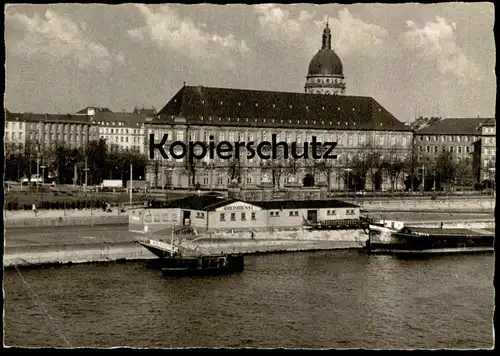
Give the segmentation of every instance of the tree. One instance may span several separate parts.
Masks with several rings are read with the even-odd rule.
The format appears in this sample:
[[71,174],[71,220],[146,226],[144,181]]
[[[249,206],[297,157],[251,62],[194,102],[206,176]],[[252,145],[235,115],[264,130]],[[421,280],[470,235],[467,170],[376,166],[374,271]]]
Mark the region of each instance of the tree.
[[235,180],[240,181],[241,177],[241,169],[242,171],[240,159],[230,158],[232,159],[227,160],[227,163],[226,167],[225,167],[231,182]]
[[374,148],[369,154],[368,158],[368,162],[370,175],[372,186],[373,191],[380,191],[382,182],[382,174],[387,165],[386,157],[383,155],[381,150]]
[[438,157],[434,165],[435,169],[435,176],[437,181],[445,185],[449,190],[451,183],[454,183],[457,176],[457,166],[456,162],[452,153],[447,151],[443,151]]
[[328,191],[330,191],[331,187],[331,175],[333,172],[335,168],[335,163],[333,159],[323,159],[318,162],[318,170],[322,173],[327,177]]
[[314,186],[316,181],[317,173],[321,172],[322,164],[317,159],[311,158],[312,159],[307,159],[304,164],[307,180],[307,186]]
[[109,168],[108,159],[109,161],[108,149],[104,140],[101,139],[97,141],[90,141],[85,150],[84,151],[84,156],[87,160],[87,167],[91,173],[91,180],[92,184],[100,183],[104,178],[108,176],[108,166]]
[[261,172],[263,173],[267,172],[271,173],[272,177],[273,185],[280,189],[280,182],[282,177],[286,170],[286,166],[284,158],[284,153],[281,146],[278,148],[276,157],[261,161]]
[[408,161],[401,157],[401,155],[395,150],[391,150],[387,156],[386,165],[386,169],[390,179],[391,183],[391,187],[392,191],[397,190],[397,183],[402,172],[407,169]]
[[474,177],[472,168],[472,164],[471,159],[467,158],[462,160],[458,161],[456,168],[456,173],[457,183],[462,187],[462,191],[463,191],[465,186],[472,187],[474,182]]
[[298,159],[290,158],[288,158],[284,163],[284,173],[288,175],[288,176],[292,176],[294,180],[295,180],[298,173],[301,169],[302,165]]

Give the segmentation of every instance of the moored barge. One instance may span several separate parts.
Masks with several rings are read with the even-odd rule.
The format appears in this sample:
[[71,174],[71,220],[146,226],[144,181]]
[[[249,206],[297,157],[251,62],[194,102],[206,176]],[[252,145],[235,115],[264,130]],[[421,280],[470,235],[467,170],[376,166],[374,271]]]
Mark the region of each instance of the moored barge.
[[494,229],[468,229],[434,228],[405,226],[399,229],[393,227],[389,227],[382,225],[370,225],[369,230],[369,238],[366,242],[366,249],[369,253],[388,254],[440,254],[490,252],[494,251]]
[[240,272],[244,271],[244,258],[242,254],[229,254],[207,255],[199,254],[195,255],[191,252],[183,255],[179,249],[171,244],[158,240],[150,239],[137,242],[154,254],[159,258],[152,263],[153,266],[161,270],[164,276],[172,277],[193,276],[210,276],[217,275]]

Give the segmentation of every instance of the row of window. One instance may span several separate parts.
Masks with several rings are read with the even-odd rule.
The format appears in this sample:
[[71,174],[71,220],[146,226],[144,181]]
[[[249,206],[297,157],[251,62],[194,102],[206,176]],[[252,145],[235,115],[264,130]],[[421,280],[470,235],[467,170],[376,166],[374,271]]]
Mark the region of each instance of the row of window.
[[[230,221],[236,221],[236,213],[231,213],[230,216]],[[241,221],[246,221],[246,213],[244,212],[241,213]],[[225,213],[221,213],[220,216],[220,221],[225,221],[226,215]],[[257,213],[253,212],[251,214],[251,220],[256,220],[256,214]]]
[[422,136],[424,135],[419,135],[419,140],[422,141],[426,140],[424,141],[444,142],[448,141],[449,142],[467,142],[474,141],[477,139],[473,136],[457,135],[440,135],[442,136],[434,135],[430,135]]
[[[122,136],[118,137],[119,136],[114,136],[114,142],[128,143],[129,142],[129,138],[127,135],[126,137]],[[113,143],[113,139],[112,135],[111,137],[107,135],[100,135],[101,139],[104,139],[109,140]],[[133,139],[133,143],[142,143],[141,141],[141,137],[132,137]]]
[[[463,147],[461,146],[441,146],[441,151],[443,152],[458,153],[470,153],[472,149],[468,146]],[[420,153],[421,152],[433,153],[437,153],[439,152],[439,148],[440,146],[419,146]]]
[[[278,133],[264,130],[256,132],[217,131],[218,135],[214,132],[204,130],[203,135],[201,131],[192,131],[188,133],[188,137],[189,141],[203,140],[205,142],[210,142],[210,136],[214,136],[218,142],[226,140],[230,142],[271,141],[273,132],[277,134],[277,142],[282,141],[289,143],[296,142],[299,144],[306,142],[312,142],[312,136],[315,136],[319,142],[332,141],[336,142],[340,145],[356,146],[365,144],[371,135],[363,133],[315,133],[289,132],[284,134],[279,132]],[[392,134],[379,134],[375,136],[376,143],[383,145],[388,144],[392,145],[401,144],[406,147],[410,141],[408,136],[401,136]],[[148,134],[154,134],[156,138],[168,134],[168,141],[184,141],[184,131],[179,130],[173,135],[171,130],[155,130],[149,129]]]
[[[116,130],[112,128],[103,128],[105,129],[101,129],[101,132],[109,134],[109,133],[114,134],[129,134],[129,129],[116,129]],[[140,129],[130,129],[130,134],[138,135],[142,134]]]

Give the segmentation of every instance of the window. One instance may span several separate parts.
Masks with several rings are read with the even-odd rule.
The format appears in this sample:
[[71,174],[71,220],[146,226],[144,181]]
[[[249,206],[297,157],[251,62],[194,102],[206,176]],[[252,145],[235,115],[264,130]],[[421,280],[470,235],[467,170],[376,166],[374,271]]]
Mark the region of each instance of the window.
[[196,132],[190,132],[189,135],[189,140],[194,142],[196,139]]
[[437,153],[438,151],[438,146],[434,146],[434,152]]
[[421,142],[423,140],[423,136],[420,136],[419,139]]
[[241,215],[241,219],[242,221],[246,221],[246,213],[242,212]]
[[453,153],[454,152],[454,148],[452,145],[450,148],[450,152]]
[[235,216],[236,214],[235,213],[231,213],[231,221],[235,221]]
[[220,221],[225,221],[225,215],[226,214],[222,213],[220,215]]
[[203,183],[204,185],[208,185],[209,181],[209,178],[208,177],[204,177],[203,179]]
[[205,131],[204,136],[204,141],[207,142],[209,141],[209,138],[211,134],[210,132]]
[[465,148],[467,154],[468,152],[469,154],[470,148],[468,146]]
[[290,211],[289,214],[289,216],[294,216],[294,211]]
[[254,212],[251,213],[251,218],[252,220],[256,220],[256,213]]
[[462,147],[459,146],[458,149],[458,153],[462,153]]

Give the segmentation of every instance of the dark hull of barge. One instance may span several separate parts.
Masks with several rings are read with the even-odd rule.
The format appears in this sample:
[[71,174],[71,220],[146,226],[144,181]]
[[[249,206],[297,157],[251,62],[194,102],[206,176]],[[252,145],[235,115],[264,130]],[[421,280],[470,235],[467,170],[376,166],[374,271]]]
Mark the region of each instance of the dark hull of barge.
[[372,254],[413,255],[457,254],[488,253],[494,252],[494,233],[490,235],[482,234],[441,234],[436,228],[436,233],[426,235],[414,234],[406,232],[393,232],[390,241],[374,241],[371,239],[366,240],[366,251]]
[[139,242],[143,246],[160,258],[146,262],[151,267],[157,269],[161,269],[163,275],[169,277],[198,276],[210,276],[221,275],[240,272],[244,271],[244,256],[241,254],[200,255],[188,255],[184,256],[178,253],[171,254],[170,252],[149,243]]

